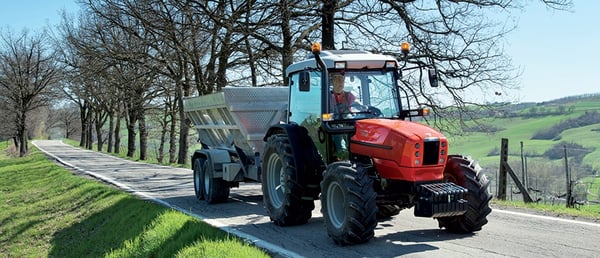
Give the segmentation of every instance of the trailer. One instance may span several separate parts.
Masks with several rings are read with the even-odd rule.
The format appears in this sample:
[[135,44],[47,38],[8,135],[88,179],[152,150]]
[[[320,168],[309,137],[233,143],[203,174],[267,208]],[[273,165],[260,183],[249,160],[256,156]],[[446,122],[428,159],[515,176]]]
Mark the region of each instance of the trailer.
[[275,124],[285,122],[288,99],[288,87],[224,87],[221,92],[184,99],[184,110],[197,132],[202,148],[194,152],[191,158],[194,175],[194,185],[196,197],[209,203],[217,203],[226,201],[228,197],[230,188],[239,186],[239,182],[260,182],[260,155],[264,147],[264,137],[269,127]]

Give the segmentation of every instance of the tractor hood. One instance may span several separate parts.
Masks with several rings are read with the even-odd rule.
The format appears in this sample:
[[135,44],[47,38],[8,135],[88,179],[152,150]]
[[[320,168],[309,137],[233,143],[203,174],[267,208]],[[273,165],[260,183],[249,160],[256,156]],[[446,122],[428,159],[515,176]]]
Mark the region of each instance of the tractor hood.
[[[447,138],[438,131],[426,125],[414,122],[401,120],[375,119],[358,120],[355,125],[356,130],[350,141],[351,147],[351,151],[356,154],[372,157],[372,158],[380,174],[387,174],[386,178],[393,178],[412,181],[433,180],[437,180],[441,178],[448,151],[448,145]],[[432,174],[429,168],[426,173],[424,169],[424,168],[440,167],[441,170]],[[410,170],[410,175],[398,175],[398,169],[406,171]]]

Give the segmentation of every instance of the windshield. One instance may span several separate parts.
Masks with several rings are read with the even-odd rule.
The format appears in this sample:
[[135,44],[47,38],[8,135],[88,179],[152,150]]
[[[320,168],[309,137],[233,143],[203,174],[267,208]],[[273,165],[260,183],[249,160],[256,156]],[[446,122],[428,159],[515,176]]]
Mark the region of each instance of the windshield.
[[[399,111],[399,106],[396,97],[396,85],[394,71],[352,71],[346,70],[343,74],[335,71],[329,73],[329,89],[332,95],[329,112],[334,114],[334,119],[356,119],[382,117],[390,118],[396,116]],[[291,95],[289,102],[289,106],[291,114],[290,121],[302,124],[310,121],[318,123],[318,120],[321,116],[321,73],[318,71],[310,71],[310,91],[300,91],[298,87],[299,83],[299,78],[298,73],[292,74],[290,80]],[[337,90],[334,86],[336,82],[342,84]],[[343,90],[343,95],[339,89],[341,87]]]
[[330,85],[333,96],[330,105],[330,112],[334,114],[334,119],[348,119],[359,118],[382,117],[391,117],[398,114],[398,105],[396,97],[396,86],[393,71],[347,71],[343,73],[330,72]]

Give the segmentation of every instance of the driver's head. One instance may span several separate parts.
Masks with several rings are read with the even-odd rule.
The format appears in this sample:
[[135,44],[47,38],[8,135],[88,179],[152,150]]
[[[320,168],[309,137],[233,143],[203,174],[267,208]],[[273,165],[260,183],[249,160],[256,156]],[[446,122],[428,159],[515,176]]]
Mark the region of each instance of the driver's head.
[[342,93],[344,89],[344,75],[343,75],[339,73],[332,73],[333,89],[334,93]]

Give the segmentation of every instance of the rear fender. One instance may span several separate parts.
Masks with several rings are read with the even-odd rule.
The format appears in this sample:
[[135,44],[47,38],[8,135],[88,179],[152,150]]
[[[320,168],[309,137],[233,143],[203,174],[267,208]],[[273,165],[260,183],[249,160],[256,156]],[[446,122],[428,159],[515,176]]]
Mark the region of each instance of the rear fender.
[[301,178],[296,178],[297,181],[309,184],[319,183],[322,178],[322,173],[325,168],[325,166],[321,156],[318,152],[317,149],[306,128],[295,124],[279,124],[271,127],[267,132],[264,138],[265,142],[272,134],[285,134],[288,136],[294,157],[295,167],[301,173],[296,173],[298,177],[303,177]]

